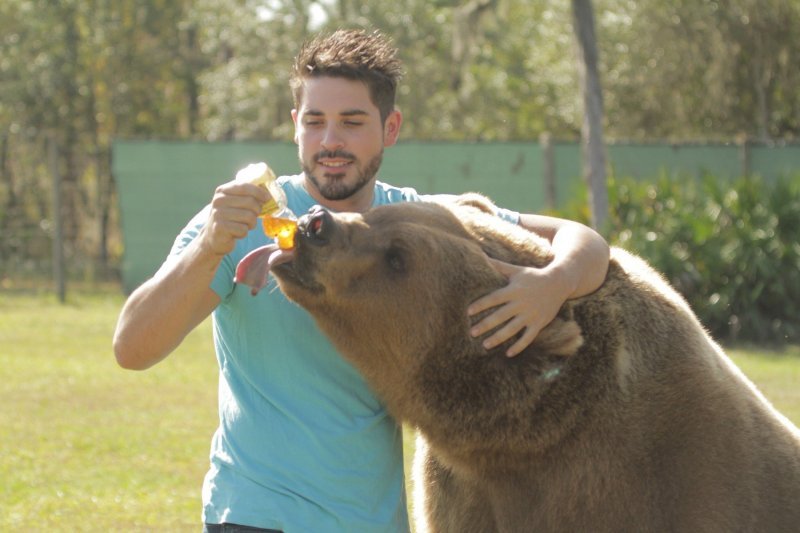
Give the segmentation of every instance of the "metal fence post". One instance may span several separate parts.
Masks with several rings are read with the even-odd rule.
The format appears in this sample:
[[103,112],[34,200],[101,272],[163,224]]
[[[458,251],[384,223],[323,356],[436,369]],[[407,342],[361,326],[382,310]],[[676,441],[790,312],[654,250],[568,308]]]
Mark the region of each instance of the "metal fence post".
[[746,177],[751,174],[750,153],[750,147],[747,135],[746,134],[737,135],[737,142],[739,154],[740,168],[741,176]]
[[65,303],[66,299],[66,283],[64,249],[61,209],[62,196],[61,191],[61,177],[58,162],[58,147],[57,142],[53,136],[48,136],[48,160],[53,183],[52,207],[53,213],[53,248],[52,252],[53,258],[53,274],[58,298],[60,303]]
[[545,204],[548,209],[553,210],[557,209],[557,203],[555,161],[554,152],[552,144],[552,136],[547,132],[543,132],[540,136],[540,144],[542,152],[543,170],[543,177]]

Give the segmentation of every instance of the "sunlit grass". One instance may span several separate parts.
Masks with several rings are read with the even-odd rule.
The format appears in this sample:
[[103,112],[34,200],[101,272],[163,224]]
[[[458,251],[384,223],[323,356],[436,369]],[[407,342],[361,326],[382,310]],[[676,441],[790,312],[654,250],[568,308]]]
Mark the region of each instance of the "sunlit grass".
[[[209,321],[200,325],[169,358],[144,373],[122,370],[116,365],[111,349],[111,337],[123,297],[113,290],[74,293],[65,306],[46,294],[0,292],[0,500],[0,531],[198,531],[200,527],[200,489],[207,467],[210,438],[216,426],[217,377]],[[774,405],[796,423],[800,423],[800,347],[780,353],[753,349],[728,351],[749,377],[755,381]],[[407,430],[405,447],[408,458],[413,452],[413,433]]]
[[0,531],[126,531],[154,529],[169,531],[197,531],[200,523],[200,486],[207,467],[208,447],[216,422],[216,372],[208,324],[201,325],[171,357],[147,372],[124,371],[116,365],[111,349],[112,332],[123,297],[107,293],[77,295],[62,307],[51,298],[0,294],[0,428]]
[[782,413],[796,425],[800,426],[800,346],[793,346],[779,352],[754,348],[744,349],[731,349],[727,352],[742,370],[758,387],[775,408]]

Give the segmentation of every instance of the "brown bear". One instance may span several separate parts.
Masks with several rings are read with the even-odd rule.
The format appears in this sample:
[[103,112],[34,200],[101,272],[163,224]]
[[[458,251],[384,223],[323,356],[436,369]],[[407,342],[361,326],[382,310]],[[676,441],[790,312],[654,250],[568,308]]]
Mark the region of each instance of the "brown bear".
[[800,431],[777,413],[704,330],[684,300],[644,261],[614,248],[606,280],[594,294],[566,302],[559,315],[520,356],[507,358],[502,347],[488,351],[469,332],[468,304],[507,282],[490,264],[486,255],[511,263],[540,267],[552,260],[548,242],[491,214],[492,207],[478,196],[464,196],[452,206],[415,202],[378,207],[363,214],[333,214],[321,209],[301,217],[294,251],[274,251],[269,263],[283,293],[309,311],[345,357],[359,368],[396,418],[419,429],[415,461],[415,517],[418,532],[784,532],[800,530]]

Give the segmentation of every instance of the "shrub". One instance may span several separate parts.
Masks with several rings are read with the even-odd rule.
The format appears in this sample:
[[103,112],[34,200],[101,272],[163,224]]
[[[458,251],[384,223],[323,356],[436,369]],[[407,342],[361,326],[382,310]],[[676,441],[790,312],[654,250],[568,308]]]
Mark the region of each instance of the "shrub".
[[663,273],[686,299],[712,334],[719,339],[781,344],[800,342],[800,176],[768,182],[754,175],[730,181],[707,175],[699,179],[662,175],[653,181],[612,178],[609,183],[609,223],[606,234],[610,242],[642,256]]

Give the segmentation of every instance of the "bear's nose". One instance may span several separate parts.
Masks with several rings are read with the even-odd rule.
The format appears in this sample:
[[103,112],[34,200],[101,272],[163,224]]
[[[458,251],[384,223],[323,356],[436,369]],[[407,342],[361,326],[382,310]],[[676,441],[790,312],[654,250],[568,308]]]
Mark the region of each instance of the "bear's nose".
[[330,234],[334,223],[333,218],[329,211],[319,205],[315,205],[304,215],[298,220],[298,234],[305,238],[310,244],[323,245],[328,243]]

